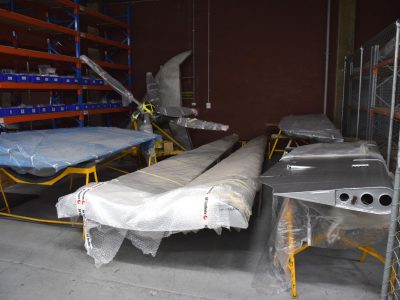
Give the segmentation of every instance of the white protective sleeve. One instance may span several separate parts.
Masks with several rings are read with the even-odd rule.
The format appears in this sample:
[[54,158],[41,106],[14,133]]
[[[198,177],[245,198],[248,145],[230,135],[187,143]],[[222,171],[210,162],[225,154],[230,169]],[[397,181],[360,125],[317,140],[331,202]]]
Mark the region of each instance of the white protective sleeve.
[[[145,192],[143,188],[147,183],[143,181],[137,182],[137,188],[129,187],[121,181],[124,177],[105,183],[83,187],[75,193],[61,198],[57,206],[59,217],[71,216],[67,211],[75,210],[75,216],[79,208],[84,216],[86,239],[85,245],[89,255],[95,259],[96,266],[110,262],[117,252],[124,238],[128,238],[132,243],[146,254],[156,254],[162,238],[177,232],[194,231],[205,228],[209,228],[220,232],[222,228],[247,228],[254,197],[259,185],[258,180],[263,164],[266,141],[266,137],[258,137],[189,183],[183,184],[180,174],[173,178],[169,177],[167,182],[160,173],[154,174],[159,180],[160,186],[169,185],[169,190],[164,187],[158,188],[152,187],[150,192]],[[75,203],[85,201],[85,205]],[[175,173],[172,169],[167,173]]]

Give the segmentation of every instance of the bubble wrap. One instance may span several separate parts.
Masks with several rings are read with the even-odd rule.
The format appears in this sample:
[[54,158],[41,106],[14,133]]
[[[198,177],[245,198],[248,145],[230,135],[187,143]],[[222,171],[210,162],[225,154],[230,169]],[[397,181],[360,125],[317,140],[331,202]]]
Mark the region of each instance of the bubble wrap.
[[[144,181],[136,182],[136,188],[132,188],[132,182],[127,187],[126,175],[93,188],[89,186],[82,188],[73,194],[62,197],[57,205],[58,217],[70,217],[78,215],[76,201],[84,199],[86,203],[84,210],[85,228],[88,237],[85,244],[88,254],[94,258],[96,265],[110,262],[117,252],[125,237],[129,239],[135,247],[141,249],[143,253],[155,255],[163,238],[177,232],[195,231],[205,228],[213,229],[218,232],[222,228],[247,228],[255,193],[259,187],[257,179],[260,174],[264,157],[266,137],[258,137],[200,176],[182,176],[188,171],[181,172],[189,166],[180,163],[180,155],[173,160],[179,162],[172,164],[174,169],[165,172],[149,173],[147,169],[131,174],[151,174],[147,179],[154,177],[155,183],[146,185]],[[161,179],[166,173],[177,175],[173,177],[168,177],[168,183]],[[193,163],[193,157],[186,162]]]

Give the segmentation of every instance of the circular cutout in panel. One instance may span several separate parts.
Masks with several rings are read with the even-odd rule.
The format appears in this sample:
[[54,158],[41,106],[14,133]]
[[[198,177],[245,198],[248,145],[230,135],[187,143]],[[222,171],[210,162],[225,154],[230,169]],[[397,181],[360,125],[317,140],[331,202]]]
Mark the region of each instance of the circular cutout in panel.
[[382,206],[389,206],[392,202],[392,197],[388,195],[385,194],[380,196],[379,201]]
[[365,195],[364,193],[361,197],[361,202],[366,205],[371,205],[373,203],[373,199],[374,200],[372,195],[367,193]]
[[342,193],[341,195],[340,193],[339,199],[342,201],[348,201],[350,197],[347,193]]

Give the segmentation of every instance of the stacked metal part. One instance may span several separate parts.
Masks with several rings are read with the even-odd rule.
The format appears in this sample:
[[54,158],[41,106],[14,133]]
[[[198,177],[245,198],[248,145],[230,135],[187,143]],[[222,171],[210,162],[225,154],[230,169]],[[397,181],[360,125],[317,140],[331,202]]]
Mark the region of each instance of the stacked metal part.
[[352,249],[362,246],[377,244],[386,237],[393,192],[392,179],[383,159],[376,145],[368,142],[361,141],[352,143],[314,144],[298,147],[282,158],[279,162],[260,177],[262,183],[272,188],[273,198],[273,214],[272,223],[274,227],[264,259],[262,272],[259,272],[260,282],[269,282],[271,288],[275,291],[286,289],[290,287],[290,272],[288,268],[289,257],[298,251],[306,242],[308,246],[324,248],[347,248]]
[[95,259],[97,266],[111,261],[125,238],[129,239],[134,245],[145,253],[155,255],[163,238],[177,232],[198,230],[208,228],[218,231],[229,227],[247,228],[254,196],[258,188],[258,177],[261,172],[266,142],[265,136],[255,139],[209,170],[204,172],[229,149],[237,140],[236,135],[223,139],[171,158],[152,166],[107,182],[83,187],[74,193],[60,198],[57,207],[59,217],[74,217],[80,215],[84,216],[86,239],[85,246],[89,255]]

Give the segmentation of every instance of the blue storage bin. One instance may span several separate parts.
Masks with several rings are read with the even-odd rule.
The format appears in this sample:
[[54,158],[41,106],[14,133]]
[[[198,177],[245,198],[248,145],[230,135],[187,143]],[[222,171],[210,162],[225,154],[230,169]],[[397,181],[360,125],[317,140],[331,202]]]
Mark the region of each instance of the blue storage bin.
[[53,83],[62,83],[61,77],[57,76],[49,76],[50,78],[50,82]]
[[44,77],[40,75],[31,75],[31,79],[33,83],[43,83],[44,79]]
[[61,78],[61,82],[65,84],[75,84],[75,80],[74,82],[75,77],[69,76],[61,76],[63,77],[59,77]]
[[32,76],[29,74],[16,74],[16,81],[19,82],[31,82],[32,80]]
[[19,110],[18,114],[21,115],[28,115],[32,114],[32,107],[20,107]]
[[6,73],[8,74],[0,74],[0,81],[7,82],[16,82],[16,74]]
[[88,103],[87,106],[88,104],[88,109],[96,109],[97,107],[96,108],[96,103]]
[[52,78],[51,77],[53,76],[41,75],[42,79],[43,77],[43,82],[46,83],[52,83]]
[[80,110],[80,106],[77,104],[69,104],[65,105],[66,112],[67,111],[78,111]]
[[10,107],[8,108],[4,108],[4,116],[14,116],[19,115],[19,108],[17,107]]
[[94,82],[94,84],[100,86],[104,85],[104,80],[102,79],[95,79]]
[[49,106],[43,105],[39,105],[41,106],[36,106],[36,113],[40,114],[44,113],[48,113],[51,112],[51,106],[47,105]]
[[122,107],[122,103],[120,102],[111,102],[111,107],[114,108]]

